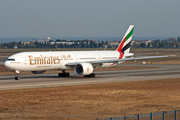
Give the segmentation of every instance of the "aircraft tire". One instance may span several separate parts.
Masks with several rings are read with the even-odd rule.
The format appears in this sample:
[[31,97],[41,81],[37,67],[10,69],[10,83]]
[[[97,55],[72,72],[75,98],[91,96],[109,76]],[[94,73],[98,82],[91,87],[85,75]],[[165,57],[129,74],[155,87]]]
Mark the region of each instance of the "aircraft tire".
[[84,75],[84,77],[89,77],[89,75]]
[[85,77],[95,77],[95,73],[91,73],[93,74],[85,75],[83,76]]
[[19,80],[19,77],[15,77],[15,80]]
[[66,77],[69,77],[70,75],[69,71],[67,74],[66,72]]
[[62,73],[58,73],[58,77],[62,77]]
[[63,77],[67,77],[69,75],[67,73],[63,73]]
[[95,77],[95,73],[92,73],[92,77]]
[[93,74],[90,74],[89,77],[93,77]]
[[70,75],[70,73],[58,73],[58,77],[69,77]]

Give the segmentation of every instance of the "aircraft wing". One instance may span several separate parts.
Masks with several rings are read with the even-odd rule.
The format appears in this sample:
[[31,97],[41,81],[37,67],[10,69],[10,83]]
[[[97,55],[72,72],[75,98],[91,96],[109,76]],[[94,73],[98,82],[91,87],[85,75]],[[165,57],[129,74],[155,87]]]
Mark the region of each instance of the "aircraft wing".
[[139,54],[133,55],[135,54],[126,56],[128,58],[133,57],[137,57],[146,56],[152,54],[159,54],[159,52],[155,52],[157,53],[151,53]]
[[130,58],[118,59],[104,60],[90,61],[78,62],[68,63],[64,65],[69,66],[74,66],[80,63],[89,63],[94,64],[109,63],[115,63],[121,61],[129,61],[134,60],[145,59],[156,58],[160,58],[169,57],[172,55],[164,55],[162,56],[150,56],[144,57]]

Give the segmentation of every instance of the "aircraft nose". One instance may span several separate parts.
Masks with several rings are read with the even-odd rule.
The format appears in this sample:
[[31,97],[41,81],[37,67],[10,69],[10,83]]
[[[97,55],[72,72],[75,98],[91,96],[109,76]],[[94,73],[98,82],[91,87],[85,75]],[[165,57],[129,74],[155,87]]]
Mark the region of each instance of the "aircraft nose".
[[4,66],[8,68],[9,65],[7,61],[5,61],[4,64]]
[[14,58],[10,58],[10,57],[4,62],[4,66],[9,69],[12,70],[14,70],[16,66],[15,61],[15,59]]
[[9,61],[5,61],[4,64],[5,67],[9,69],[12,69],[12,66],[11,66]]

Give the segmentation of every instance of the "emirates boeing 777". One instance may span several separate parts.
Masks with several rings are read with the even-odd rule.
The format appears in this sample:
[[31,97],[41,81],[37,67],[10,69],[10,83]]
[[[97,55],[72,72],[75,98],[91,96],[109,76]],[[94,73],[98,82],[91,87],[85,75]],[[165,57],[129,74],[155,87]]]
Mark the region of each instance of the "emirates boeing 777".
[[167,56],[154,56],[144,57],[134,58],[130,58],[128,57],[135,55],[132,53],[130,53],[130,45],[132,38],[134,27],[134,25],[130,25],[121,42],[116,50],[112,51],[105,51],[107,50],[101,51],[55,51],[35,52],[21,52],[8,57],[4,64],[7,68],[14,71],[16,76],[15,75],[15,80],[19,80],[19,72],[22,71],[31,71],[31,73],[35,74],[39,74],[43,73],[48,70],[60,70],[63,72],[58,74],[59,77],[67,77],[71,75],[65,70],[67,70],[74,69],[75,73],[79,75],[84,75],[84,77],[95,77],[95,73],[93,73],[93,69],[99,67],[112,67],[125,61],[130,60],[147,59],[152,58],[169,57]]

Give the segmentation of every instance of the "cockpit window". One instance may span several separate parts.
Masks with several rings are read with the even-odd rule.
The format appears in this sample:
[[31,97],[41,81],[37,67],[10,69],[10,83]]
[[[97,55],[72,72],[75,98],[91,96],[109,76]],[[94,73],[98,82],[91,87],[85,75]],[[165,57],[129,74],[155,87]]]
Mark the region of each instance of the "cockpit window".
[[15,61],[15,59],[7,59],[7,61]]

